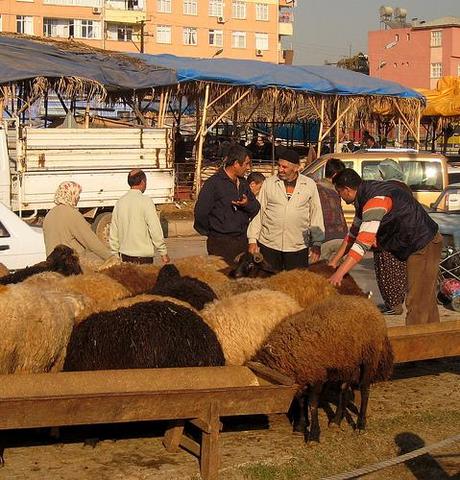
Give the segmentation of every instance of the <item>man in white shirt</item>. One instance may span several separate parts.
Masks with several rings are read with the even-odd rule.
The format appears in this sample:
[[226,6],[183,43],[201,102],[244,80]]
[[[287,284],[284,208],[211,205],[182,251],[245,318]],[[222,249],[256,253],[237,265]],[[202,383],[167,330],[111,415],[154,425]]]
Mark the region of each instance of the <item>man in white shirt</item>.
[[294,151],[283,148],[278,150],[278,174],[266,179],[259,193],[260,211],[248,227],[249,252],[254,253],[260,250],[265,259],[277,270],[288,270],[296,268],[304,268],[308,266],[309,261],[314,262],[318,261],[320,254],[320,245],[324,238],[324,224],[320,200],[316,184],[313,180],[299,173],[300,167],[300,160],[298,154]]
[[147,181],[145,173],[139,169],[133,169],[128,176],[128,182],[130,189],[124,196],[119,199],[113,210],[110,232],[109,243],[113,252],[120,255],[122,260],[126,262],[141,264],[146,263],[153,263],[154,256],[157,251],[163,263],[169,263],[169,259],[160,222],[156,210],[155,205],[150,197],[142,195],[146,189]]

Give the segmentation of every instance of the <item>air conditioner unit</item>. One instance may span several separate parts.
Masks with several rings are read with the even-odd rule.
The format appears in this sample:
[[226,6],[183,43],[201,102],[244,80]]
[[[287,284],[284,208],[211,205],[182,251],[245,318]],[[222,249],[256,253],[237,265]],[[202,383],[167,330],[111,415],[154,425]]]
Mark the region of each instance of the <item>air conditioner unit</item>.
[[222,24],[226,23],[225,22],[225,18],[221,16],[217,17],[217,23]]
[[257,57],[262,57],[263,55],[263,51],[260,49],[256,49],[255,53]]
[[99,7],[94,7],[92,10],[93,14],[100,14],[102,13],[102,9]]

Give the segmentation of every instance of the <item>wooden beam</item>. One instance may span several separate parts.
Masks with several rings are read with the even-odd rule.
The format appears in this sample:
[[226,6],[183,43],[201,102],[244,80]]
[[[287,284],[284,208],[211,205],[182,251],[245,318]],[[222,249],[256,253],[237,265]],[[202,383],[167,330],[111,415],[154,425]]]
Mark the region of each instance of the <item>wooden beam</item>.
[[206,129],[205,134],[212,130],[212,129],[221,119],[225,117],[226,114],[230,112],[233,108],[247,96],[251,93],[251,90],[247,90],[244,94],[241,95],[238,99],[233,102],[231,106],[226,109],[210,126]]
[[324,126],[324,111],[325,103],[324,99],[321,99],[320,121],[320,124],[318,136],[317,154],[317,158],[321,156],[321,152],[322,140],[323,138],[322,133]]
[[417,141],[418,136],[416,132],[414,131],[405,115],[400,108],[396,99],[392,99],[395,106],[399,113],[401,119],[405,125],[408,130],[408,132],[409,130],[416,141],[418,146],[418,139]]
[[202,117],[200,126],[198,144],[196,159],[195,178],[195,192],[197,196],[200,192],[201,186],[201,171],[204,141],[207,133],[206,126],[206,119],[208,107],[209,96],[210,88],[209,84],[206,86]]
[[403,363],[413,361],[450,357],[460,355],[460,320],[446,322],[398,327],[392,327],[388,328],[388,333],[393,349],[395,357],[395,363]]

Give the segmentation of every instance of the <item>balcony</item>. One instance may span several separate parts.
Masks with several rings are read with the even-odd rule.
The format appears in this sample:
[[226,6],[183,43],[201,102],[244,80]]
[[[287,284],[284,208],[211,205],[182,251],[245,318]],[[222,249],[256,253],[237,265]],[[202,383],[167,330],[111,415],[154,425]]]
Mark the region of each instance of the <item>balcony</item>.
[[144,4],[142,0],[108,0],[105,4],[105,21],[108,22],[128,24],[134,24],[140,21],[146,21],[146,13],[144,9]]
[[284,12],[279,14],[279,35],[293,36],[293,17],[292,13]]
[[102,7],[102,0],[44,0],[42,4],[47,5],[71,6],[85,7],[100,8]]
[[294,54],[294,50],[290,49],[281,49],[283,50],[279,50],[279,58],[278,62],[279,64],[292,65],[293,61]]

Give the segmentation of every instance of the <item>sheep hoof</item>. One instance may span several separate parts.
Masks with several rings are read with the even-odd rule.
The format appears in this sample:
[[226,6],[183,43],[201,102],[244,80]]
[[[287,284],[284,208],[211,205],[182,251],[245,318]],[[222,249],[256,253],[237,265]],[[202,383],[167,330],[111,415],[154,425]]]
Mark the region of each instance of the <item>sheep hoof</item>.
[[5,463],[3,455],[1,455],[0,458],[0,468],[5,466]]
[[293,427],[292,431],[294,435],[305,435],[306,433],[306,426],[304,425],[298,424],[294,424]]
[[335,430],[340,429],[341,426],[340,423],[339,423],[335,421],[331,421],[330,423],[329,421],[328,428],[333,429]]

